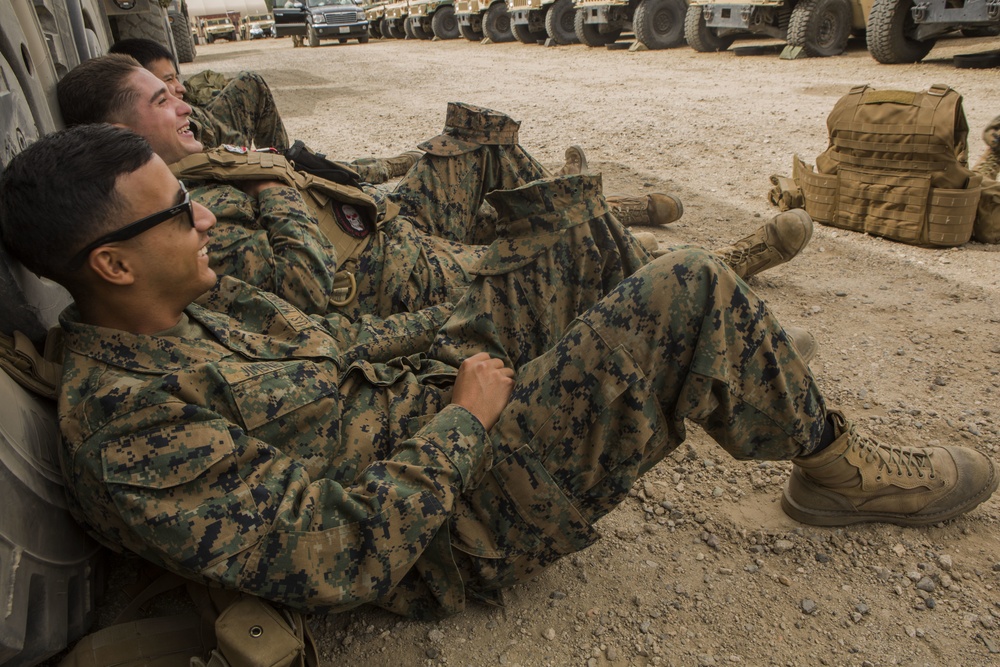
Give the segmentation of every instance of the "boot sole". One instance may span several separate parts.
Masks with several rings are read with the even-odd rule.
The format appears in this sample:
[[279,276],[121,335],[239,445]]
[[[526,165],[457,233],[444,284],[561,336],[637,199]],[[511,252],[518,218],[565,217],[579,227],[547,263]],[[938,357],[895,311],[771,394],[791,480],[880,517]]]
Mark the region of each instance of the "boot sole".
[[820,526],[840,526],[870,522],[879,522],[911,527],[930,525],[957,517],[973,509],[989,498],[997,490],[999,482],[995,465],[990,467],[992,472],[990,480],[977,494],[971,497],[963,504],[936,514],[923,514],[911,515],[898,513],[818,510],[800,505],[790,498],[786,489],[782,491],[781,508],[788,516],[801,523]]

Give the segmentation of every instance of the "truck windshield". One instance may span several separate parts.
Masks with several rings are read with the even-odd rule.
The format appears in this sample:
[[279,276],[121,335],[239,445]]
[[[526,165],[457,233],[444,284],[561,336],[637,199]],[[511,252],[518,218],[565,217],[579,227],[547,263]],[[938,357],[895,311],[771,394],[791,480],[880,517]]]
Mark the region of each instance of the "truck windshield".
[[353,0],[308,0],[308,7],[340,6],[346,5],[348,6],[352,6],[356,4]]

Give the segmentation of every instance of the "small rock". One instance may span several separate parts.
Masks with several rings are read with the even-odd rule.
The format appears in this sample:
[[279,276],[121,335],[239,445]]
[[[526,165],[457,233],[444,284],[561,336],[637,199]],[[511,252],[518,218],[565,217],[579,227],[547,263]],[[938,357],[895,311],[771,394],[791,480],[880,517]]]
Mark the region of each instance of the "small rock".
[[892,547],[893,552],[895,553],[897,557],[902,558],[906,553],[906,548],[902,544],[898,543]]
[[941,568],[946,571],[950,571],[953,565],[953,561],[950,555],[943,554],[938,557],[938,563]]
[[829,555],[823,552],[817,552],[814,557],[817,562],[822,563],[828,563],[831,559]]
[[775,542],[772,548],[773,552],[779,555],[785,553],[790,550],[794,548],[794,543],[788,540],[780,539]]
[[434,647],[429,647],[425,652],[425,654],[428,658],[433,660],[438,658],[440,653],[438,648]]
[[613,646],[608,646],[605,653],[607,660],[613,662],[617,660],[618,654],[617,649]]
[[936,585],[931,577],[923,576],[916,584],[916,588],[929,593],[935,591]]
[[801,603],[801,608],[803,612],[807,614],[811,614],[815,613],[817,609],[817,605],[813,600],[809,599],[803,599]]
[[444,633],[440,630],[436,629],[431,629],[428,633],[427,637],[431,642],[438,643],[442,641],[445,637]]
[[905,633],[911,638],[917,637],[916,636],[916,630],[913,626],[907,625],[904,629]]
[[551,641],[555,640],[556,636],[556,632],[554,628],[547,628],[542,635],[546,640]]

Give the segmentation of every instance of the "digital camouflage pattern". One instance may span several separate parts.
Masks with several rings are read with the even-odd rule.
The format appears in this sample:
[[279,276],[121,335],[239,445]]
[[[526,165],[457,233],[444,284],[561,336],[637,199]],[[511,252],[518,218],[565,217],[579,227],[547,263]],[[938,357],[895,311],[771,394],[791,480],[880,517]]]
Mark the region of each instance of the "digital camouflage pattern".
[[[310,611],[332,612],[371,602],[410,616],[441,616],[534,574],[556,559],[596,540],[592,524],[624,498],[635,479],[684,439],[684,418],[696,422],[739,458],[786,458],[811,452],[821,435],[825,407],[811,376],[762,302],[716,258],[698,249],[679,249],[626,275],[646,258],[633,256],[599,197],[600,178],[574,175],[490,196],[503,221],[468,293],[441,327],[442,309],[345,327],[339,318],[311,318],[274,296],[228,278],[186,310],[190,325],[148,337],[80,324],[71,308],[62,317],[67,352],[60,406],[63,468],[71,482],[71,508],[109,545],[131,550],[170,570]],[[457,360],[484,348],[514,364],[518,377],[510,402],[489,435],[465,409],[448,405]]]
[[[504,114],[463,104],[449,104],[446,131],[461,123],[474,125],[482,145],[464,141],[460,151],[447,149],[450,138],[438,138],[424,145],[428,150],[388,196],[371,187],[355,192],[351,204],[369,194],[378,212],[377,229],[353,263],[336,256],[318,229],[308,230],[308,209],[286,189],[267,189],[256,199],[227,184],[216,182],[192,183],[192,197],[215,213],[218,223],[210,232],[209,252],[213,268],[220,274],[234,276],[273,292],[309,313],[335,312],[354,318],[364,315],[385,317],[393,313],[418,310],[433,305],[457,302],[473,278],[489,243],[496,236],[497,214],[491,205],[483,206],[488,192],[517,188],[548,175],[548,171],[519,146],[496,143],[517,139],[516,123]],[[347,268],[357,279],[357,297],[347,305],[336,305],[329,300],[336,271]],[[601,193],[589,192],[559,192],[548,205],[568,209],[583,198],[596,201]],[[609,217],[620,242],[636,257],[649,258],[630,234]],[[305,181],[276,167],[272,175],[302,190]],[[345,199],[350,193],[348,186],[336,186],[329,197]],[[286,221],[264,218],[274,208],[289,217]],[[234,179],[243,178],[238,164],[226,167]],[[289,215],[288,208],[298,206],[298,212]]]
[[[241,146],[273,147],[281,151],[290,145],[285,128],[278,111],[272,94],[264,78],[255,72],[242,71],[230,80],[218,75],[215,79],[203,75],[216,73],[208,71],[185,80],[185,86],[192,86],[184,97],[192,107],[191,121],[196,136],[207,149],[226,144]],[[199,83],[199,76],[203,77],[204,83]],[[224,86],[218,87],[224,81]]]

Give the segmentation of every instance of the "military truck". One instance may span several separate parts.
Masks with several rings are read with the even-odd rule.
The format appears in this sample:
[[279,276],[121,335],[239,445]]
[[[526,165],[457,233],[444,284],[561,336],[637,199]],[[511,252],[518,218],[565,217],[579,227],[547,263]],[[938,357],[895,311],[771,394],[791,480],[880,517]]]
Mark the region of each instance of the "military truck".
[[[0,665],[30,667],[45,661],[92,628],[96,596],[101,595],[103,550],[74,522],[67,509],[58,452],[59,437],[53,401],[30,392],[14,381],[15,372],[0,372],[0,587],[4,592],[3,624],[0,628]],[[178,0],[5,0],[0,3],[0,130],[3,136],[0,170],[16,153],[41,136],[63,126],[55,99],[55,82],[82,61],[104,53],[115,40],[141,36],[165,44],[179,59],[195,57],[186,4]],[[4,348],[13,341],[15,350],[25,351],[29,343],[41,350],[48,328],[56,324],[58,314],[71,298],[60,286],[31,274],[0,250],[0,332]],[[30,355],[15,354],[14,368],[31,369]],[[11,341],[15,330],[25,335]]]
[[251,14],[241,17],[240,22],[240,35],[242,40],[249,40],[253,38],[250,27],[256,25],[264,36],[269,38],[272,34],[272,28],[274,25],[274,17],[269,13],[261,13],[259,14]]
[[679,46],[684,43],[684,23],[687,10],[687,0],[573,0],[576,11],[574,29],[579,42],[591,47],[604,46],[616,42],[623,32],[633,32],[638,42],[650,49],[663,49]]
[[383,29],[383,35],[397,39],[403,39],[410,35],[407,30],[406,24],[406,20],[409,14],[409,0],[402,0],[398,2],[391,2],[385,6]]
[[235,25],[232,19],[227,15],[198,16],[197,22],[199,35],[204,42],[210,44],[220,39],[224,39],[228,41],[238,41],[239,36]]
[[807,56],[831,56],[843,53],[852,32],[859,33],[865,29],[866,10],[859,0],[759,0],[743,4],[712,0],[690,0],[685,25],[685,37],[689,45],[698,52],[725,51],[740,34],[761,34],[784,40],[793,47],[801,47]]
[[478,41],[488,37],[493,43],[510,42],[515,39],[512,29],[510,17],[507,8],[506,0],[456,0],[455,5],[460,32],[462,36],[471,41]]
[[575,10],[572,0],[507,0],[507,4],[513,32],[516,38],[523,43],[532,43],[549,38],[555,43],[561,45],[579,43],[575,33]]
[[1000,0],[970,0],[964,2],[949,0],[874,0],[870,6],[866,23],[866,36],[868,49],[873,58],[881,63],[892,64],[919,62],[931,51],[938,37],[958,29],[965,36],[1000,36]]
[[390,35],[383,33],[385,8],[388,3],[384,2],[379,2],[370,4],[364,6],[365,14],[369,24],[369,35],[373,38],[388,38]]
[[410,25],[410,31],[416,37],[422,39],[430,39],[434,37],[443,40],[457,39],[460,35],[457,19],[455,13],[454,0],[413,0],[410,5],[410,10],[407,20]]

